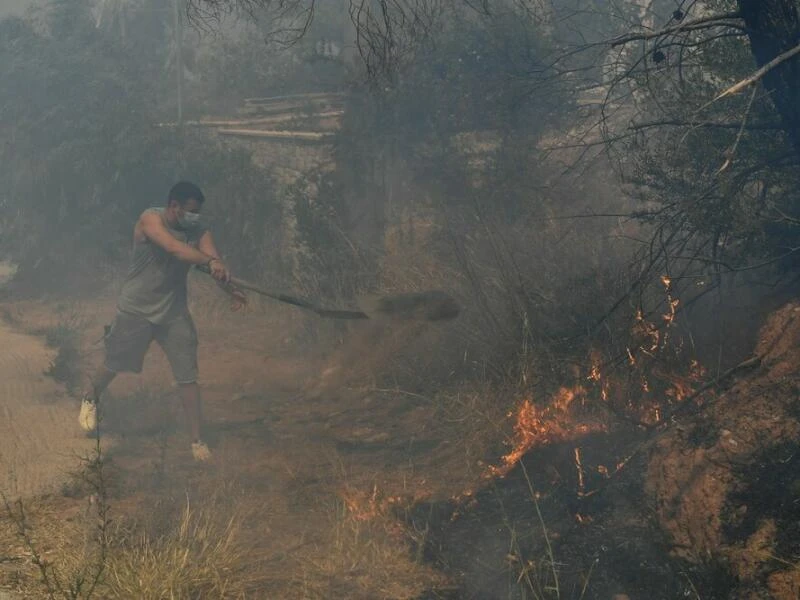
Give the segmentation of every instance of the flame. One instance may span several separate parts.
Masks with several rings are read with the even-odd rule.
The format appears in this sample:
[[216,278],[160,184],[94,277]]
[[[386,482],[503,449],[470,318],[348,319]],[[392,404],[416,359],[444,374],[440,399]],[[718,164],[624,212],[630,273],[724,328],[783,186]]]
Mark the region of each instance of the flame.
[[677,308],[680,304],[680,300],[676,298],[674,299],[668,295],[668,312],[663,315],[662,314],[662,318],[668,326],[673,323],[676,317],[677,312]]
[[689,375],[690,379],[694,382],[701,382],[707,373],[707,370],[695,359],[690,362]]
[[613,471],[609,471],[608,467],[604,465],[598,465],[596,468],[599,474],[606,479],[610,479],[626,467],[630,460],[634,457],[635,453],[629,455],[625,458],[616,464]]
[[590,351],[591,368],[587,380],[600,384],[600,391],[601,397],[604,402],[608,402],[609,392],[609,383],[606,379],[602,377],[601,366],[601,356],[599,352],[595,350]]
[[342,491],[340,496],[344,503],[349,514],[357,521],[368,521],[374,519],[382,513],[377,484],[375,484],[371,493],[349,488]]
[[667,329],[664,334],[663,339],[663,345],[666,346],[669,336],[669,328],[673,323],[677,315],[677,309],[680,303],[679,298],[673,298],[671,292],[671,280],[668,276],[664,275],[661,278],[662,283],[664,284],[668,309],[666,313],[661,316]]
[[340,491],[338,495],[343,502],[349,516],[356,521],[363,522],[372,521],[380,517],[390,516],[394,507],[405,502],[412,504],[430,496],[422,490],[418,490],[413,497],[405,498],[401,496],[386,495],[379,490],[378,485],[374,484],[371,491],[359,490],[348,486]]
[[597,423],[579,423],[570,413],[570,408],[576,399],[585,397],[586,389],[579,385],[570,388],[562,387],[544,408],[535,405],[530,398],[525,398],[517,409],[511,451],[501,458],[502,465],[489,467],[486,476],[503,477],[516,465],[523,456],[533,448],[554,443],[575,439],[593,431],[605,431],[605,425]]
[[672,399],[676,402],[679,403],[683,401],[694,393],[694,388],[685,379],[675,377],[672,383],[672,387],[668,389],[665,393],[667,397]]
[[[645,319],[643,311],[640,307],[637,311],[633,328],[633,333],[640,335],[644,340],[650,340],[649,351],[654,353],[661,345],[661,333],[655,325]],[[643,342],[638,349],[645,352],[645,347],[646,341]]]
[[642,412],[640,417],[640,421],[643,425],[654,426],[661,422],[661,410],[657,404],[653,404],[646,407]]
[[[528,452],[538,447],[576,440],[591,432],[608,431],[609,422],[581,419],[582,411],[597,409],[597,391],[602,401],[611,404],[614,413],[622,413],[644,426],[659,426],[672,412],[670,406],[692,399],[705,375],[705,369],[694,359],[689,365],[676,363],[675,359],[684,356],[683,340],[673,332],[681,300],[675,297],[671,278],[664,274],[661,279],[666,297],[666,308],[662,315],[653,315],[654,322],[645,316],[644,307],[637,310],[631,331],[633,342],[625,350],[628,373],[607,372],[605,365],[617,362],[617,356],[605,364],[600,350],[592,349],[589,354],[589,369],[584,386],[561,387],[557,393],[546,402],[535,403],[530,396],[523,398],[515,410],[507,414],[514,422],[509,452],[500,458],[497,465],[488,466],[482,474],[483,478],[506,476]],[[600,489],[586,490],[592,480],[586,473],[596,471],[603,478],[610,479],[624,468],[633,455],[629,456],[614,466],[584,464],[580,446],[573,449],[577,479],[578,497],[589,497]],[[457,498],[462,502],[476,503],[474,492],[468,491]],[[575,515],[579,522],[590,517]]]
[[630,366],[634,366],[636,364],[636,360],[632,352],[631,352],[630,348],[626,348],[626,350],[628,357]]

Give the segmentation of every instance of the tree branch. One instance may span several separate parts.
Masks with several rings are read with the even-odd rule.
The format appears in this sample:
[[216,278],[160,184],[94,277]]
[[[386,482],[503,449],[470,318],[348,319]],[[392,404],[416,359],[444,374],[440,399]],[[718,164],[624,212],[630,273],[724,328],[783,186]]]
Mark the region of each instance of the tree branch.
[[685,22],[678,25],[667,27],[657,31],[626,34],[618,37],[610,41],[611,48],[626,44],[630,42],[660,38],[672,34],[711,28],[716,27],[722,27],[743,28],[743,24],[737,21],[741,20],[741,15],[737,12],[731,12],[718,15],[712,15]]
[[798,45],[779,55],[769,62],[760,68],[753,74],[728,88],[714,98],[713,102],[717,101],[727,96],[735,94],[749,86],[757,82],[773,69],[797,55],[800,54],[800,45]]
[[665,119],[663,120],[653,121],[631,124],[628,129],[634,131],[658,127],[668,126],[681,127],[704,128],[738,129],[745,125],[746,129],[751,130],[763,130],[767,131],[782,130],[782,126],[777,123],[771,124],[767,123],[759,124],[748,124],[740,122],[725,123],[709,121],[686,121],[675,119]]

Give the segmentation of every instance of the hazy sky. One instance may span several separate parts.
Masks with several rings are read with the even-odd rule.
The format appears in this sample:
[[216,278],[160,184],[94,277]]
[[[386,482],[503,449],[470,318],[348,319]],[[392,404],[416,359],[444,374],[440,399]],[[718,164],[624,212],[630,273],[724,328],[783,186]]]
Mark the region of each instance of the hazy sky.
[[27,7],[33,3],[33,0],[0,0],[0,17],[6,15],[15,13],[19,14]]

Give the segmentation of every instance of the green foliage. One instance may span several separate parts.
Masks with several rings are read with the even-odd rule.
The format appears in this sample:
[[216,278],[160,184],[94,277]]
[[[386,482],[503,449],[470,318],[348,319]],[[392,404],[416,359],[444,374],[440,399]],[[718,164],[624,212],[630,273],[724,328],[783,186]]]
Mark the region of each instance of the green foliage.
[[0,135],[6,142],[0,149],[0,179],[3,183],[1,208],[7,228],[2,239],[6,250],[26,269],[35,260],[74,256],[79,249],[104,238],[101,231],[110,213],[129,210],[137,192],[129,187],[124,174],[127,165],[141,161],[155,142],[146,119],[150,94],[143,80],[136,78],[136,69],[120,48],[94,27],[87,1],[57,1],[43,9],[38,20],[8,19],[0,23],[0,77],[5,83],[0,92]]
[[156,127],[162,110],[162,92],[152,74],[159,52],[141,58],[128,50],[145,46],[149,34],[154,48],[164,42],[163,31],[152,22],[130,17],[124,40],[114,29],[97,28],[88,0],[54,0],[31,17],[0,20],[0,123],[0,183],[0,250],[20,265],[18,280],[25,281],[35,290],[48,289],[76,280],[82,271],[94,271],[93,280],[100,285],[97,270],[127,258],[132,226],[143,209],[163,204],[170,185],[178,178],[192,178],[205,187],[212,207],[218,211],[220,237],[238,250],[232,252],[250,272],[272,255],[272,231],[279,227],[273,181],[263,169],[255,168],[248,153],[231,151],[201,135],[185,134],[173,128]]

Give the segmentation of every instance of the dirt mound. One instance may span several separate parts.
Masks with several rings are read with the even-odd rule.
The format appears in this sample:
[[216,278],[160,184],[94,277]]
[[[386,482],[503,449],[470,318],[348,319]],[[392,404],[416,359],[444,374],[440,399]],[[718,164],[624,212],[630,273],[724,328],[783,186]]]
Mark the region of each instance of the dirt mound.
[[653,449],[648,467],[646,489],[654,500],[660,525],[671,538],[674,554],[696,563],[723,565],[739,583],[734,598],[757,598],[795,599],[800,597],[800,496],[800,310],[800,304],[792,303],[773,314],[761,330],[755,352],[754,368],[742,374],[728,389],[703,399],[706,405],[698,415],[679,422],[666,431]]

